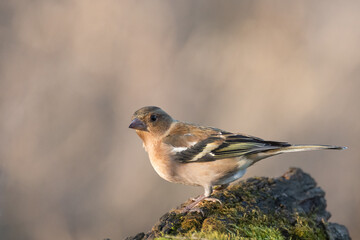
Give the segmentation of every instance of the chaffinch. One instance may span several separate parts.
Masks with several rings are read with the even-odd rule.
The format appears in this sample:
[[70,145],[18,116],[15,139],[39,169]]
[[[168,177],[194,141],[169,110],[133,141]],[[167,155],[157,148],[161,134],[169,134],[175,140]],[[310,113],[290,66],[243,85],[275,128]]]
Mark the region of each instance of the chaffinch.
[[271,141],[267,141],[260,138],[242,134],[228,132],[217,128],[200,126],[175,120],[163,110],[158,107],[152,106],[148,106],[140,109],[135,112],[132,117],[132,121],[129,128],[133,128],[142,140],[144,148],[148,153],[152,166],[161,177],[170,182],[179,183],[198,186],[202,186],[205,190],[204,194],[199,196],[194,202],[186,207],[183,211],[188,211],[195,207],[198,203],[204,200],[220,201],[210,197],[214,186],[218,185],[224,187],[243,176],[247,168],[262,159],[283,153],[325,149],[334,149],[338,150],[345,149],[345,147],[322,145],[292,145],[286,142]]

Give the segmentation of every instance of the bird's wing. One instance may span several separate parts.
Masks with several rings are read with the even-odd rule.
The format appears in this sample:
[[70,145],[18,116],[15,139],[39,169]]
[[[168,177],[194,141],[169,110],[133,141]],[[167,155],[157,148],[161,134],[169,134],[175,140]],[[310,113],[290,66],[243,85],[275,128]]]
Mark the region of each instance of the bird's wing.
[[[290,146],[290,144],[283,142],[266,141],[262,139],[250,136],[239,134],[235,134],[223,132],[217,132],[201,139],[194,144],[184,144],[181,146],[174,147],[172,152],[174,160],[185,163],[195,162],[214,161],[227,158],[239,157],[244,155],[267,151],[270,150]],[[183,143],[187,142],[183,138]]]
[[257,153],[280,148],[291,146],[288,142],[267,141],[256,137],[246,135],[238,134],[227,134],[223,143],[216,149],[212,151],[215,159],[220,159],[236,157],[242,156],[244,155]]

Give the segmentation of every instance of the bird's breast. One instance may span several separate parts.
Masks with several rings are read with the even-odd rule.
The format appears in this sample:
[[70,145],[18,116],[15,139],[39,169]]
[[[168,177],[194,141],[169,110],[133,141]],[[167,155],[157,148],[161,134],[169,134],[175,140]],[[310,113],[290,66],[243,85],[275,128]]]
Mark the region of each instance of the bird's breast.
[[169,154],[169,150],[166,146],[162,146],[164,145],[160,143],[152,146],[148,146],[146,147],[148,151],[150,161],[152,166],[159,176],[166,180],[170,182],[179,182],[178,175],[177,177],[176,171],[178,163],[174,161],[171,159],[171,155]]

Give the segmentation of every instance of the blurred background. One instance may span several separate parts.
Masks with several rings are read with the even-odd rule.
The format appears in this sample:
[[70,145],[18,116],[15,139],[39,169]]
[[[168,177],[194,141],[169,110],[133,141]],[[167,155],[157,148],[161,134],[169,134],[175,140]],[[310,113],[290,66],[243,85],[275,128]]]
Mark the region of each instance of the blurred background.
[[0,239],[118,239],[150,229],[162,214],[186,200],[202,193],[201,188],[173,184],[161,179],[152,168],[139,138],[128,126],[133,112],[139,108],[148,105],[160,106],[176,119],[222,128],[231,131],[245,133],[270,140],[288,141],[292,143],[310,143],[339,145],[350,147],[345,151],[325,151],[289,154],[265,160],[251,167],[244,177],[261,176],[275,177],[282,174],[291,166],[299,167],[311,174],[325,191],[331,220],[347,226],[353,239],[360,239],[360,147],[360,96],[360,26],[360,1],[204,1],[94,1],[17,0],[0,1]]

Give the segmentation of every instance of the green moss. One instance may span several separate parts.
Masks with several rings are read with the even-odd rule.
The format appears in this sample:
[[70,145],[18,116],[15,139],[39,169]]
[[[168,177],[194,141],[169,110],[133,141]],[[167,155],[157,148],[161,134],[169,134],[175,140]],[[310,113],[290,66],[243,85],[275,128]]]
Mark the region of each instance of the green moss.
[[259,226],[250,225],[246,227],[242,230],[242,231],[246,238],[251,238],[268,240],[275,239],[281,240],[284,239],[284,238],[281,233],[278,229],[273,227]]
[[227,228],[226,229],[226,224],[222,221],[221,220],[214,217],[210,217],[205,219],[202,225],[202,231],[207,232],[215,231],[222,232],[226,232]]
[[250,227],[246,230],[248,234],[245,237],[240,235],[238,232],[232,233],[225,233],[217,231],[205,232],[199,232],[190,234],[186,234],[181,236],[166,236],[158,238],[155,239],[159,239],[164,240],[167,239],[205,239],[212,240],[210,239],[223,240],[245,240],[256,239],[261,240],[259,239],[266,240],[283,240],[284,238],[278,230],[270,228],[265,228],[257,229],[259,228],[252,226],[248,226]]
[[192,239],[204,238],[209,239],[279,239],[326,239],[326,234],[324,230],[321,226],[316,226],[314,219],[309,216],[303,216],[296,214],[290,218],[285,218],[277,213],[265,214],[256,207],[248,206],[245,212],[242,213],[235,208],[224,208],[218,209],[217,213],[207,217],[201,224],[201,218],[198,218],[193,215],[187,215],[182,218],[181,227],[182,234],[175,236],[166,236],[158,239],[177,239],[181,238]]
[[[274,201],[273,195],[268,194],[269,185],[273,184],[269,180],[268,184],[264,184],[259,187],[259,184],[240,184],[232,187],[227,191],[215,192],[214,197],[226,202],[222,205],[217,203],[207,202],[201,203],[199,206],[203,212],[204,216],[198,213],[190,213],[184,214],[179,211],[174,211],[174,216],[180,223],[175,226],[179,227],[169,234],[157,239],[235,239],[280,239],[291,239],[295,240],[300,239],[327,239],[327,235],[323,224],[316,223],[316,216],[307,215],[281,208],[275,209],[271,209],[264,207],[260,210],[258,202]],[[258,181],[258,179],[253,179],[253,181]]]
[[201,216],[197,215],[187,215],[182,218],[181,227],[181,232],[186,232],[191,233],[199,230],[200,228],[201,230],[202,220],[203,220]]
[[295,227],[290,228],[289,231],[296,239],[327,239],[327,236],[325,232],[321,227],[317,226],[314,220],[314,219],[296,215],[296,222],[294,226]]

